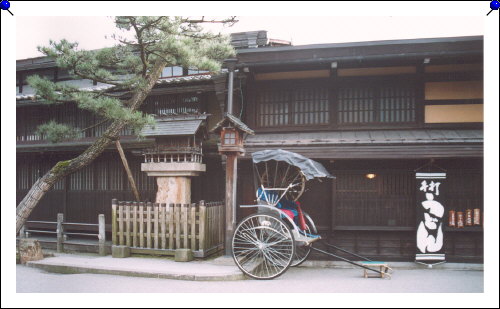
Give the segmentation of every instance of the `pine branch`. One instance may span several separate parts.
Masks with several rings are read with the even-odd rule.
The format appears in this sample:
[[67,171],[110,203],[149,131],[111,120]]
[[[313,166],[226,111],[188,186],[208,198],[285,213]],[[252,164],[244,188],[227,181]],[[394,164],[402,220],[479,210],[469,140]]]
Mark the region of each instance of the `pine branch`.
[[142,70],[142,76],[145,77],[147,73],[148,66],[149,66],[146,55],[144,49],[145,48],[142,37],[142,32],[144,28],[139,29],[137,24],[136,23],[136,19],[132,17],[130,17],[130,22],[135,30],[138,42],[138,44],[140,51],[140,57],[143,65]]

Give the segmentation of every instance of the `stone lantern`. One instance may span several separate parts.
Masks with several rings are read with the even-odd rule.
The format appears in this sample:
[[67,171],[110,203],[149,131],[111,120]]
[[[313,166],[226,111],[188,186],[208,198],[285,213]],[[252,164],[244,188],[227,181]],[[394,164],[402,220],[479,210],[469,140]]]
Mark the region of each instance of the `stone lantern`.
[[141,133],[145,136],[155,138],[155,144],[154,148],[146,149],[143,154],[146,160],[141,165],[141,170],[151,177],[156,177],[157,185],[158,189],[155,202],[168,204],[172,203],[191,204],[191,178],[197,176],[206,171],[206,166],[202,162],[202,142],[206,136],[205,121],[208,115],[182,115],[180,116],[162,117],[157,119],[154,127],[150,126],[146,126]]
[[226,156],[226,174],[225,209],[225,221],[226,225],[225,234],[225,255],[231,255],[231,240],[236,224],[236,191],[237,169],[237,157],[243,155],[245,152],[243,142],[245,134],[254,134],[254,131],[249,128],[238,118],[226,112],[223,119],[210,131],[213,133],[219,133],[221,142],[218,146],[219,153]]

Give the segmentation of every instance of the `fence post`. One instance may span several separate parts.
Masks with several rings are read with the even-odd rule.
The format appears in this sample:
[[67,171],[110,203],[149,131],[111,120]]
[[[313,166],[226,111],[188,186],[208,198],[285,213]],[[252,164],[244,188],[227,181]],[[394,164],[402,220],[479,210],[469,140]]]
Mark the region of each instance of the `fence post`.
[[98,215],[99,233],[98,237],[99,245],[99,255],[103,255],[102,256],[106,255],[105,243],[106,239],[105,232],[105,218],[104,214],[100,214]]
[[125,234],[124,223],[124,219],[123,206],[125,202],[124,201],[120,201],[118,204],[118,218],[117,216],[118,222],[117,221],[118,227],[118,233],[119,233],[118,237],[118,241],[120,246],[123,246],[125,241],[124,240]]
[[160,203],[155,203],[153,204],[154,222],[154,238],[153,242],[154,244],[154,248],[157,249],[159,248],[159,213]]
[[138,247],[138,240],[137,242],[138,237],[138,233],[137,224],[138,218],[137,207],[138,203],[137,202],[133,202],[133,239],[132,243],[133,247]]
[[169,248],[170,250],[174,249],[174,219],[175,221],[174,214],[175,206],[172,202],[171,204],[168,204],[168,218],[169,238]]
[[191,250],[194,251],[196,250],[196,204],[192,202],[190,210],[191,214]]
[[130,247],[131,245],[131,219],[130,214],[131,206],[131,202],[127,201],[125,204],[125,228],[126,232],[125,237],[126,235],[125,242],[127,247]]
[[152,248],[152,244],[151,235],[152,231],[151,226],[152,222],[151,213],[152,204],[151,202],[147,202],[146,204],[147,210],[147,218],[146,227],[147,231],[146,238],[147,248]]
[[118,203],[117,199],[112,199],[112,212],[111,216],[112,230],[112,245],[117,245],[117,232],[116,213],[117,203]]
[[175,240],[175,249],[179,249],[182,248],[181,241],[181,221],[180,223],[181,215],[181,204],[175,204],[175,208],[174,206],[175,212]]
[[142,249],[144,246],[144,202],[139,202],[139,245]]
[[20,238],[26,238],[25,232],[26,228],[25,225],[23,225],[20,230],[19,235]]
[[184,249],[188,249],[189,248],[188,243],[188,238],[189,234],[188,229],[188,204],[183,204],[182,207],[182,212],[183,220],[182,218],[183,224],[183,230],[184,242],[183,247]]
[[204,200],[201,200],[199,204],[199,250],[202,251],[203,256],[205,253],[206,245],[205,240],[206,242],[206,208]]
[[64,215],[63,213],[58,213],[57,216],[57,230],[56,228],[57,236],[57,252],[63,252],[64,248],[64,243],[63,245],[64,239],[64,233],[63,229]]

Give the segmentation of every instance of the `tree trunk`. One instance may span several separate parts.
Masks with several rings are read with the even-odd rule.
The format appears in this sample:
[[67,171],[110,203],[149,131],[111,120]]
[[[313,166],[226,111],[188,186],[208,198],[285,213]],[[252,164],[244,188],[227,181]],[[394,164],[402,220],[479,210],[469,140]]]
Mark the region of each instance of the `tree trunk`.
[[[115,120],[100,138],[97,139],[93,144],[77,157],[73,159],[59,162],[41,178],[37,180],[27,194],[19,204],[16,209],[16,234],[18,233],[33,210],[49,189],[59,180],[67,176],[88,165],[93,161],[114,141],[119,137],[120,132],[128,123],[124,120]],[[155,84],[162,70],[167,64],[165,60],[159,59],[154,65],[148,78],[145,87],[135,92],[126,105],[133,110],[137,110],[141,105]]]

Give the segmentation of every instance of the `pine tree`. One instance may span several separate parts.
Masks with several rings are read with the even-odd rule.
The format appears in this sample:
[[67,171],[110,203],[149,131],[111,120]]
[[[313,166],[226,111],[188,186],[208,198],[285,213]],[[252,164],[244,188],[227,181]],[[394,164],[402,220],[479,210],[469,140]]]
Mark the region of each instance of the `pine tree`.
[[[152,117],[138,110],[160,76],[164,67],[171,66],[193,67],[212,72],[218,72],[224,59],[235,54],[228,37],[204,31],[202,23],[219,23],[230,26],[236,21],[234,17],[220,20],[212,20],[177,17],[127,17],[115,17],[116,28],[134,33],[134,39],[127,39],[123,37],[113,36],[119,43],[114,47],[91,51],[79,50],[77,43],[62,40],[58,42],[51,41],[48,47],[39,47],[40,51],[47,56],[54,58],[57,66],[68,71],[75,79],[85,79],[108,85],[97,91],[90,91],[65,84],[55,83],[35,75],[28,78],[28,82],[35,90],[37,98],[46,104],[67,104],[74,101],[79,108],[93,112],[109,123],[106,132],[82,153],[73,159],[59,162],[39,179],[35,183],[16,208],[16,234],[21,228],[30,214],[47,191],[59,180],[89,164],[101,154],[105,148],[118,139],[123,128],[131,128],[137,133],[146,124],[152,124]],[[67,125],[52,122],[38,126],[37,133],[54,143],[77,135],[77,130]]]

